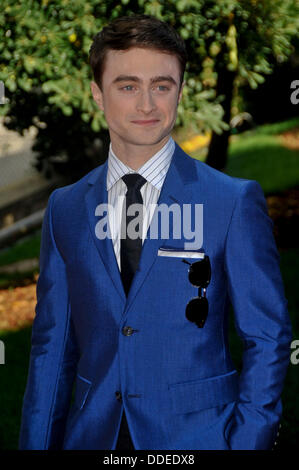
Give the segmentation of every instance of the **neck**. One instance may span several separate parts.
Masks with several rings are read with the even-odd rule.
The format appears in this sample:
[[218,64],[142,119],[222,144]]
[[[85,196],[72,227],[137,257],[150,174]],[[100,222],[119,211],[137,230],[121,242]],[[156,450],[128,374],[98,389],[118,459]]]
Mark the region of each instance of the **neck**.
[[111,138],[111,143],[112,149],[117,158],[132,169],[136,171],[141,167],[168,142],[170,136],[168,135],[156,144],[150,145],[137,145],[131,144],[127,142],[118,142]]

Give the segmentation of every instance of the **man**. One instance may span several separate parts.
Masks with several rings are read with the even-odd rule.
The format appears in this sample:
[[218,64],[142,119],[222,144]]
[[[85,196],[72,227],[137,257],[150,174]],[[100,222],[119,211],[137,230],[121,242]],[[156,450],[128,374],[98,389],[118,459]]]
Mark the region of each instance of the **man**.
[[[43,224],[36,312],[33,329],[29,376],[24,400],[20,442],[20,449],[269,449],[274,445],[282,410],[280,396],[289,359],[291,330],[279,267],[277,252],[262,190],[257,182],[229,177],[186,155],[170,136],[184,84],[183,80],[186,58],[183,41],[169,25],[149,16],[135,16],[116,20],[95,37],[89,54],[95,80],[90,85],[96,103],[105,113],[111,140],[108,160],[74,184],[57,189],[51,194]],[[244,344],[242,372],[239,376],[231,359],[228,346],[228,306],[233,304],[236,328]],[[163,213],[158,224],[156,215],[161,207],[173,209],[166,230],[162,229]],[[75,397],[71,405],[72,386],[75,382]],[[130,212],[130,207],[144,209]]]

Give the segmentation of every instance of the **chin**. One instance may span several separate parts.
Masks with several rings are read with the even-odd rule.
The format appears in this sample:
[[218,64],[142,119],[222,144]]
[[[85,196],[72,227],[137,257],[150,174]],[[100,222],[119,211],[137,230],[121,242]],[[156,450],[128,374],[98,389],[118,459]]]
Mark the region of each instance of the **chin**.
[[[171,130],[160,130],[152,128],[152,129],[148,128],[150,129],[141,129],[137,131],[130,135],[131,140],[134,141],[139,144],[156,144],[162,140],[167,136],[170,134]],[[127,134],[127,138],[128,136],[130,134]]]
[[151,135],[150,133],[142,133],[142,135],[138,135],[130,136],[126,135],[124,139],[127,142],[134,145],[154,145],[161,141],[162,139],[166,137],[166,134],[160,135],[156,135],[152,131]]
[[132,140],[131,143],[137,145],[155,145],[162,141],[163,137],[158,138],[148,137],[149,138],[137,139]]

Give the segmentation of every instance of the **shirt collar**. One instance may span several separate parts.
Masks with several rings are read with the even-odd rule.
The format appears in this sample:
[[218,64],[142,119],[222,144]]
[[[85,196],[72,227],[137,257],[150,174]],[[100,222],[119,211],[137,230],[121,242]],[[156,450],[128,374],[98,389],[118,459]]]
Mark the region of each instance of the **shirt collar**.
[[[172,137],[170,137],[166,144],[143,165],[138,169],[137,173],[144,177],[145,179],[159,190],[161,189],[173,155],[175,147],[175,143]],[[121,161],[115,154],[112,149],[111,143],[110,142],[108,160],[108,167],[106,185],[108,192],[114,184],[127,173],[136,173],[136,171],[132,169]]]

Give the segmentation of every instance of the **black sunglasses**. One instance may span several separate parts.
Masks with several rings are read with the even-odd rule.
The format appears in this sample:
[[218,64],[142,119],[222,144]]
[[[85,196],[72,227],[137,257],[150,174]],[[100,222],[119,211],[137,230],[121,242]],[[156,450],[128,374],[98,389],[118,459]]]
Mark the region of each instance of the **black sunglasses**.
[[[206,289],[210,282],[211,278],[211,267],[209,257],[205,255],[203,259],[194,263],[190,263],[184,259],[182,261],[190,265],[188,272],[188,277],[191,284],[198,288],[198,297],[192,298],[189,302],[186,307],[186,316],[188,320],[195,323],[199,328],[203,327],[207,318],[209,309],[208,300],[206,297]],[[203,295],[201,295],[201,289],[203,289]]]

